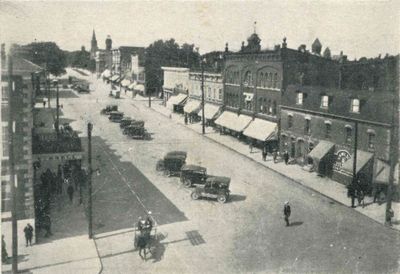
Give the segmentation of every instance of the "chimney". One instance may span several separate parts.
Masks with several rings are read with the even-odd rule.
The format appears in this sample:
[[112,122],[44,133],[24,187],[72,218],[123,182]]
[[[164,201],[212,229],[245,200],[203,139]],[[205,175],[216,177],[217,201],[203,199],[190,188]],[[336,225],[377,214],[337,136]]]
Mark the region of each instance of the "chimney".
[[304,53],[306,52],[306,45],[305,44],[302,44],[298,47],[298,51]]
[[244,47],[244,43],[246,42],[242,41],[241,49],[243,52],[245,45]]
[[287,48],[287,44],[286,40],[287,40],[285,36],[283,39],[282,48]]
[[227,42],[225,45],[225,52],[227,53],[229,51],[228,44]]

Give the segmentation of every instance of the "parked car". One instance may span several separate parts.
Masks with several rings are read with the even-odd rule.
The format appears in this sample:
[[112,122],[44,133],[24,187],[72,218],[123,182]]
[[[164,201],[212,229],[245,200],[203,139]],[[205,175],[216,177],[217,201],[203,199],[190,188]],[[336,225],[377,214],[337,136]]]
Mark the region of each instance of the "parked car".
[[181,170],[182,166],[186,164],[187,153],[183,151],[171,151],[165,155],[163,159],[158,161],[156,166],[156,170],[160,171],[164,171],[164,174],[171,176],[176,175],[180,175]]
[[127,135],[130,130],[131,130],[130,127],[139,127],[144,128],[144,121],[140,120],[133,120],[132,118],[132,120],[129,124],[124,127],[123,128],[123,134],[126,135]]
[[63,89],[67,89],[68,87],[69,86],[65,83],[61,85],[63,86],[62,87]]
[[132,118],[128,117],[124,117],[121,121],[120,124],[120,128],[123,129],[128,126],[131,125],[131,124],[134,120]]
[[124,113],[122,112],[117,111],[113,111],[111,112],[110,113],[109,120],[113,122],[115,122],[119,123],[122,119],[124,115]]
[[127,135],[132,138],[135,139],[145,139],[147,133],[145,128],[140,126],[134,125],[130,125],[126,127]]
[[205,184],[207,177],[207,169],[203,167],[196,165],[184,165],[181,169],[180,179],[184,186],[186,187],[190,187],[194,185],[203,184]]
[[90,92],[89,85],[81,84],[80,83],[77,87],[78,94],[79,93],[88,93]]
[[100,114],[105,115],[109,115],[110,113],[110,112],[114,111],[118,111],[118,106],[116,105],[107,105],[106,107],[101,110]]
[[230,183],[230,178],[226,177],[218,176],[213,176],[206,179],[206,183],[203,185],[197,186],[195,190],[191,193],[191,197],[193,200],[197,200],[203,197],[215,199],[220,203],[225,203],[229,199],[230,193],[229,187]]

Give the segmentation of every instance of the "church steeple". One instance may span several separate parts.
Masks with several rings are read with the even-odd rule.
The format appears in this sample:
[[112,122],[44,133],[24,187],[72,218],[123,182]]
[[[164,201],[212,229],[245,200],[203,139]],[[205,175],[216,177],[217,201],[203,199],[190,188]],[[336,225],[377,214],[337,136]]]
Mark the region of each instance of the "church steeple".
[[96,52],[98,49],[96,37],[94,28],[93,31],[91,43],[91,47],[90,54],[91,59],[94,59],[96,54]]

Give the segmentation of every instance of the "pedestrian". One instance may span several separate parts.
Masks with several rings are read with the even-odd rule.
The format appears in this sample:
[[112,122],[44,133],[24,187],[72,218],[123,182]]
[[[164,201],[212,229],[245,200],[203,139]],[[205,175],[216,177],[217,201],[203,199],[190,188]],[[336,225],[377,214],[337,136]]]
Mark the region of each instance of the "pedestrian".
[[1,244],[2,250],[1,252],[2,256],[2,263],[8,263],[8,258],[9,260],[8,254],[6,248],[6,244],[4,239],[4,235],[2,235],[2,240]]
[[285,150],[283,155],[284,159],[286,165],[288,165],[289,159],[289,154],[287,150]]
[[28,245],[28,243],[31,247],[32,245],[33,231],[33,227],[28,223],[24,229],[23,231],[24,231],[26,242],[26,248]]
[[363,190],[362,189],[358,189],[360,190],[357,190],[357,195],[358,205],[362,205],[362,208],[366,207],[365,206],[364,200],[365,196],[365,194]]
[[277,151],[278,150],[274,149],[273,154],[273,160],[275,164],[277,161]]
[[267,147],[265,146],[263,146],[262,157],[263,161],[266,161],[267,154],[268,150],[267,152]]
[[392,226],[392,219],[394,216],[394,212],[390,207],[386,212],[386,223],[387,225]]
[[283,210],[285,222],[286,222],[286,226],[289,226],[290,225],[289,220],[289,218],[291,214],[291,209],[290,205],[288,201],[287,200],[284,204],[284,210]]
[[348,192],[347,193],[348,197],[352,198],[351,199],[351,207],[354,208],[355,206],[355,200],[356,190],[353,183],[352,183],[350,184],[349,184],[347,188],[348,188]]
[[[146,240],[146,236],[144,234],[140,234],[138,237],[138,243],[137,243],[139,250],[139,255],[141,258],[145,260],[146,258],[146,244],[147,246]],[[144,256],[142,256],[142,251],[144,252]]]
[[47,99],[43,98],[43,108],[45,108],[46,104],[46,100]]
[[380,204],[380,198],[379,196],[381,191],[380,187],[377,186],[379,185],[375,183],[373,187],[373,203],[375,203],[378,199],[378,204]]
[[188,123],[188,118],[187,114],[185,114],[184,118],[184,122],[186,126]]
[[72,185],[73,184],[70,184],[67,189],[68,196],[71,203],[73,203],[73,199],[74,189]]
[[152,212],[150,211],[149,210],[145,221],[145,225],[146,227],[149,231],[150,232],[153,226],[153,223]]

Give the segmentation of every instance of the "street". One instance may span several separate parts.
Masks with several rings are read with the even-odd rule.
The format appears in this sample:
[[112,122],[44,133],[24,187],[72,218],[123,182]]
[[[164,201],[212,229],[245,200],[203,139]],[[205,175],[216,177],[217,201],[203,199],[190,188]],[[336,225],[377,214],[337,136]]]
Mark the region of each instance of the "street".
[[[110,86],[91,77],[93,93],[62,99],[64,117],[74,120],[70,125],[80,132],[86,149],[86,126],[89,121],[93,124],[93,169],[99,169],[99,175],[93,174],[93,207],[95,240],[103,266],[103,273],[151,272],[156,273],[226,273],[259,272],[268,273],[289,272],[344,273],[365,272],[382,273],[397,272],[399,268],[399,233],[377,223],[353,210],[300,186],[276,173],[212,141],[148,108],[148,102],[130,98],[131,94],[124,95],[122,99],[115,99],[108,96]],[[168,177],[155,170],[156,163],[167,151],[182,150],[189,152],[187,162],[206,167],[209,174],[231,177],[231,200],[222,205],[212,200],[201,200],[193,201],[190,197],[191,189],[184,188],[177,177]],[[133,247],[133,226],[139,216],[150,210],[154,213],[160,237],[147,261],[142,261]],[[110,122],[107,117],[100,115],[100,110],[110,103],[116,103],[126,116],[144,120],[146,129],[151,133],[151,140],[133,140],[122,134],[118,124]],[[283,217],[283,203],[289,200],[292,207],[291,226],[285,227]]]

